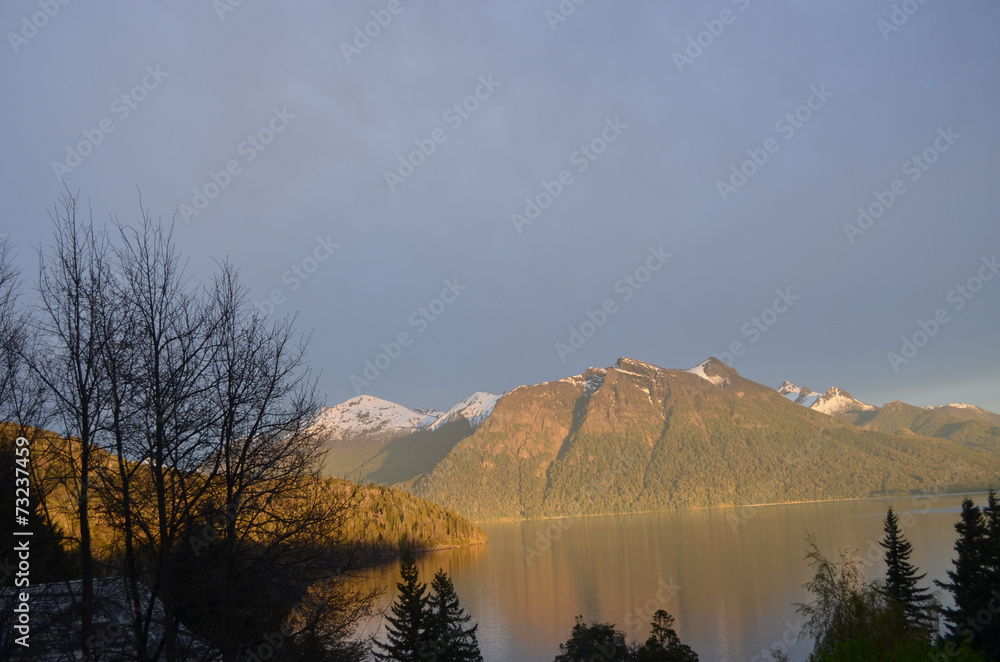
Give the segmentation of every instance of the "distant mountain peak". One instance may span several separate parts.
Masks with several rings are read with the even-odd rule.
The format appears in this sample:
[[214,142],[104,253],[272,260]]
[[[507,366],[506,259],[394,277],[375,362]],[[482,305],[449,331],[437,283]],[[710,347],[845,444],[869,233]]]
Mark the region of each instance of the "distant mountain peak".
[[953,402],[945,405],[927,406],[923,408],[928,409],[934,409],[951,408],[971,410],[978,412],[989,413],[988,411],[980,407],[970,404]]
[[710,358],[694,367],[687,370],[686,372],[694,374],[717,386],[724,388],[730,383],[732,377],[737,375],[736,371],[723,362],[714,357]]
[[501,396],[483,391],[477,391],[455,405],[441,416],[429,428],[434,430],[448,423],[465,419],[474,430],[491,414],[496,403]]
[[800,387],[790,381],[786,381],[777,389],[778,393],[784,396],[791,401],[806,407],[813,407],[822,394],[817,393],[806,387]]
[[821,394],[804,387],[800,387],[790,381],[785,381],[777,390],[779,394],[796,403],[819,412],[831,415],[839,415],[878,410],[878,408],[858,400],[852,396],[846,391],[837,387],[831,387],[825,392]]
[[345,438],[385,431],[405,429],[421,429],[434,423],[440,415],[438,411],[412,409],[369,395],[360,395],[336,406],[325,408],[320,411],[314,424],[317,428],[331,431],[337,438]]
[[781,384],[777,390],[779,394],[784,395],[795,393],[795,394],[799,393],[802,389],[792,382],[787,380]]
[[811,408],[830,415],[843,414],[865,411],[873,411],[878,408],[860,401],[856,399],[846,391],[837,387],[831,387],[809,407]]

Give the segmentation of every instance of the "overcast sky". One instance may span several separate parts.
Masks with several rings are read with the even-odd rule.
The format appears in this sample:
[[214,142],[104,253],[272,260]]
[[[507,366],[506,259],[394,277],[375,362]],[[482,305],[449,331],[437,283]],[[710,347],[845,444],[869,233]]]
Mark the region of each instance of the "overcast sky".
[[964,400],[1000,412],[1000,278],[993,278],[1000,241],[998,226],[1000,7],[996,2],[777,2],[716,0],[708,3],[574,1],[434,2],[427,0],[274,3],[257,0],[161,3],[10,0],[0,7],[3,106],[2,223],[28,276],[37,272],[33,249],[52,235],[47,214],[65,184],[88,200],[98,218],[138,219],[138,186],[151,213],[176,223],[176,239],[195,278],[207,277],[221,258],[237,263],[256,300],[274,315],[298,315],[297,328],[312,332],[311,360],[330,405],[363,392],[410,406],[444,409],[476,390],[497,392],[570,375],[629,356],[667,367],[688,368],[715,354],[749,378],[774,387],[787,379],[819,391],[834,384],[875,405],[897,398],[921,406]]

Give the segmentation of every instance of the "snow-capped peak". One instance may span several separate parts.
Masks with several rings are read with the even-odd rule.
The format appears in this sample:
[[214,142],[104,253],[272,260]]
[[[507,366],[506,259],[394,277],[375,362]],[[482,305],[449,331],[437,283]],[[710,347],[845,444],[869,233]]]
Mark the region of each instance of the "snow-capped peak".
[[981,408],[974,405],[969,404],[965,403],[954,403],[954,402],[946,405],[928,406],[924,409],[938,409],[948,407],[959,409],[966,409],[974,411],[982,412],[986,411]]
[[442,415],[431,425],[429,429],[436,429],[444,424],[462,419],[466,419],[474,430],[491,414],[497,401],[501,396],[486,392],[475,392],[454,406]]
[[729,382],[728,377],[716,374],[711,375],[706,372],[706,368],[714,361],[711,358],[694,367],[687,370],[686,372],[694,374],[704,379],[717,386],[726,386]]
[[361,395],[338,405],[321,410],[315,422],[315,427],[332,432],[341,439],[388,430],[419,429],[430,425],[437,421],[440,413],[432,410],[426,411],[412,409],[368,395]]
[[802,389],[793,383],[793,382],[785,380],[777,390],[782,395],[795,394],[799,393]]
[[820,397],[820,394],[813,391],[806,387],[799,387],[792,382],[786,380],[778,389],[778,393],[795,403],[800,404],[806,407],[812,407]]
[[832,387],[810,406],[813,409],[831,415],[862,411],[872,411],[878,408],[862,402],[854,398],[847,392],[836,387]]

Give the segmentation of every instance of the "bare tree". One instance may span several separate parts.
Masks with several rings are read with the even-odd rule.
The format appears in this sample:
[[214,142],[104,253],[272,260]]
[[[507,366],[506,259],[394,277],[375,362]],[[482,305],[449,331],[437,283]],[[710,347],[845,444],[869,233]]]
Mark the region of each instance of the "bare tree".
[[88,641],[92,633],[94,561],[91,532],[91,489],[94,470],[91,462],[102,422],[107,379],[102,365],[104,338],[100,323],[100,313],[107,305],[104,295],[110,282],[107,267],[108,245],[105,237],[94,230],[92,218],[83,221],[78,218],[78,197],[65,191],[50,215],[55,226],[54,243],[50,256],[40,252],[40,268],[38,286],[40,310],[35,330],[42,343],[50,346],[32,356],[33,371],[44,385],[58,433],[64,439],[77,441],[63,446],[70,455],[65,465],[73,469],[65,477],[65,486],[75,497],[75,515],[79,526],[78,539],[82,578],[80,643],[85,656],[88,652]]
[[0,420],[9,420],[14,392],[12,387],[15,374],[19,369],[20,359],[24,336],[15,319],[17,313],[16,306],[20,284],[18,270],[12,265],[9,245],[4,237],[0,242]]
[[38,425],[42,420],[42,388],[29,369],[30,357],[35,349],[31,329],[33,323],[28,310],[21,303],[21,274],[14,265],[12,251],[7,239],[0,239],[0,422],[9,426],[14,424],[16,434],[20,436],[33,435],[32,425]]
[[[220,344],[214,367],[213,409],[220,413],[214,444],[216,455],[202,473],[213,478],[210,536],[194,534],[194,549],[212,549],[223,580],[209,603],[218,603],[215,640],[219,643],[225,660],[237,660],[274,627],[285,626],[290,637],[330,642],[341,641],[345,635],[344,621],[352,623],[370,608],[372,595],[345,589],[345,570],[356,562],[342,525],[357,503],[357,488],[334,491],[318,475],[323,444],[310,426],[320,405],[306,363],[306,340],[295,334],[291,320],[269,321],[251,311],[247,290],[240,285],[236,269],[223,264],[212,289],[213,310],[218,314],[217,337]],[[268,596],[274,611],[261,610],[262,600],[248,599],[247,590]],[[342,568],[339,574],[331,574],[331,568]]]
[[[346,581],[358,561],[346,523],[357,512],[358,488],[318,476],[322,445],[310,426],[320,405],[306,361],[307,339],[294,332],[292,320],[268,320],[254,313],[234,267],[223,263],[208,288],[189,281],[171,233],[141,208],[141,221],[133,226],[121,224],[110,235],[77,218],[77,197],[66,193],[53,214],[56,237],[51,251],[40,254],[39,309],[32,335],[52,349],[28,356],[52,410],[67,470],[59,481],[74,497],[73,513],[83,567],[81,651],[86,655],[93,632],[95,571],[122,575],[136,659],[146,662],[191,659],[192,651],[181,623],[186,622],[228,660],[236,660],[280,630],[286,647],[282,655],[305,650],[338,650],[349,658],[361,654],[357,646],[331,646],[345,640],[357,619],[371,610],[373,592],[352,590]],[[94,549],[92,527],[112,537],[109,548]],[[0,261],[0,306],[7,281]]]
[[[211,487],[212,474],[202,474],[215,456],[208,441],[219,417],[208,397],[213,388],[213,365],[219,353],[218,321],[208,302],[189,286],[170,234],[144,212],[137,228],[121,227],[114,250],[118,275],[113,302],[127,319],[128,336],[119,337],[115,344],[122,348],[117,375],[116,409],[123,418],[115,423],[116,445],[120,445],[117,486],[128,492],[124,514],[132,525],[127,535],[139,537],[125,561],[134,586],[143,570],[148,571],[149,603],[143,606],[138,652],[142,658],[177,660],[178,597],[174,594],[173,556],[189,521]],[[155,599],[163,604],[165,626],[159,642],[149,641]]]

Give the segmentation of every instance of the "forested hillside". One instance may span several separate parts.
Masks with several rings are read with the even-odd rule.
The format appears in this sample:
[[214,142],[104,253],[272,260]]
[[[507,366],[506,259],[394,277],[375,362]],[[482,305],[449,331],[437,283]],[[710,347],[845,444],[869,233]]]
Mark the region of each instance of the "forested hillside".
[[[342,479],[316,477],[309,493],[324,501],[329,511],[337,514],[341,545],[374,561],[397,553],[401,540],[411,549],[426,550],[485,543],[485,533],[466,518],[441,506],[402,490],[376,485],[358,485]],[[17,429],[14,425],[0,424],[0,457],[13,457],[14,440],[19,432],[28,435],[31,441],[33,471],[32,488],[38,517],[61,534],[61,545],[72,555],[81,531],[76,513],[76,489],[73,483],[71,465],[80,455],[79,442],[66,440],[46,431]],[[92,504],[95,511],[90,523],[97,557],[109,560],[120,544],[113,515],[117,508],[113,484],[109,483],[109,489],[96,489]],[[192,522],[195,548],[212,534],[203,535],[221,524],[224,519],[206,512],[203,519]],[[92,449],[93,459],[99,466],[112,468],[118,460],[104,450]],[[112,474],[104,474],[105,479],[113,480]],[[4,495],[6,501],[13,495]],[[12,461],[3,466],[13,466]]]
[[986,488],[1000,475],[1000,455],[987,438],[962,443],[947,439],[862,429],[789,401],[772,389],[744,378],[721,362],[712,359],[693,371],[667,370],[628,358],[608,370],[592,369],[577,377],[515,389],[499,400],[492,415],[470,436],[460,441],[433,470],[397,485],[477,520],[644,511],[664,509],[862,497]]

